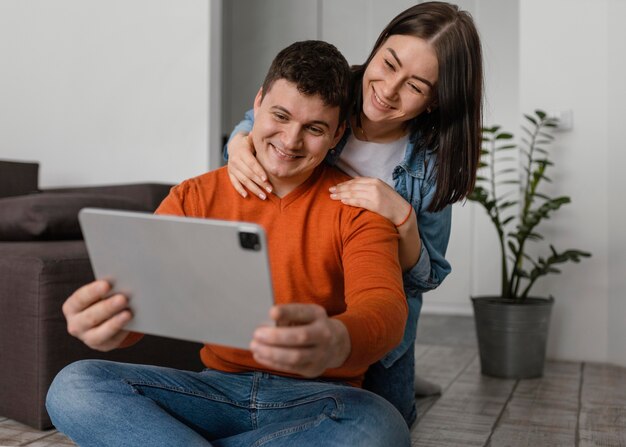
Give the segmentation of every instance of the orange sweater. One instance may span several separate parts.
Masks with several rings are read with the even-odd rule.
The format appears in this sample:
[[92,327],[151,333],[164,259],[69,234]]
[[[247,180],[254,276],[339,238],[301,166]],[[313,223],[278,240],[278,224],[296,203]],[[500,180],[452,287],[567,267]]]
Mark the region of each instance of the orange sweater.
[[[329,198],[328,188],[350,178],[339,171],[322,163],[308,180],[282,199],[271,193],[265,202],[253,197],[243,199],[231,185],[225,167],[188,180],[174,187],[155,213],[253,222],[260,224],[266,231],[271,272],[276,304],[291,303],[317,303],[325,308],[329,316],[342,321],[350,333],[351,353],[342,367],[327,370],[322,377],[345,381],[360,387],[366,369],[398,344],[402,338],[408,310],[403,290],[401,271],[398,260],[398,233],[389,221],[374,213],[342,204]],[[253,360],[250,351],[207,344],[201,350],[201,359],[207,367],[228,372],[239,372],[251,370],[268,370]],[[290,375],[281,372],[270,371],[277,374]]]

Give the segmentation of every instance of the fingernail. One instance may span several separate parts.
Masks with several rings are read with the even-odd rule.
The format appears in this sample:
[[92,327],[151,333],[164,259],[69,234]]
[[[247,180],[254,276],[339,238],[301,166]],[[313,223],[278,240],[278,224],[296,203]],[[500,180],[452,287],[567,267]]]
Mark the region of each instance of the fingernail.
[[329,191],[332,193],[336,192],[336,188],[337,187],[333,186],[329,188]]
[[266,189],[268,192],[269,193],[273,192],[272,191],[272,187],[266,187]]
[[260,199],[264,200],[266,199],[266,195],[264,193],[260,193],[259,196]]
[[330,195],[331,199],[335,199],[339,197],[338,196],[337,194],[332,194]]

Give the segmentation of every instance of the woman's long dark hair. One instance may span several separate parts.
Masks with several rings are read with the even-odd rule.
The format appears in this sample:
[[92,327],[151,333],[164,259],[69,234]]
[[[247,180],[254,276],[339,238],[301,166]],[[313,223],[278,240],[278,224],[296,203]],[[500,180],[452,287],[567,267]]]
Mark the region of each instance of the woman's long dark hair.
[[407,9],[394,18],[382,32],[364,65],[353,67],[355,108],[354,112],[359,126],[363,100],[362,79],[366,68],[378,50],[390,35],[407,35],[424,39],[432,45],[438,58],[439,72],[436,88],[436,106],[430,113],[424,112],[409,122],[409,130],[418,131],[424,144],[437,152],[437,186],[435,195],[429,207],[429,211],[440,211],[448,205],[463,199],[473,190],[480,158],[482,117],[483,76],[481,46],[479,36],[471,16],[454,5],[442,2],[425,2]]

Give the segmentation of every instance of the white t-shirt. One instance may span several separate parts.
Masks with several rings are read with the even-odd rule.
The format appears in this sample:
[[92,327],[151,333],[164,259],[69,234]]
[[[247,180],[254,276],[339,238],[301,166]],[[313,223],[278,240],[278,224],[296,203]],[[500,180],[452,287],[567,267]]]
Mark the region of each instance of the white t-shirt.
[[344,172],[353,177],[357,176],[378,178],[394,188],[393,174],[393,170],[402,162],[408,140],[408,135],[405,136],[398,140],[388,143],[380,143],[361,141],[350,135],[336,165]]

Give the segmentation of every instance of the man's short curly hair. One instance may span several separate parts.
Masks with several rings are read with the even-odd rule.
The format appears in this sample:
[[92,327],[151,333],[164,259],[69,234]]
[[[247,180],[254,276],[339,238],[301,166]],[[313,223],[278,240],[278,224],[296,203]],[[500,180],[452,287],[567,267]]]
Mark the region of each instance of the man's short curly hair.
[[306,95],[319,95],[326,106],[338,106],[340,110],[339,118],[341,123],[345,120],[351,101],[351,72],[348,62],[335,46],[326,42],[314,40],[308,40],[293,43],[278,53],[271,64],[262,86],[262,98],[269,92],[274,82],[283,79],[296,85],[299,92]]

